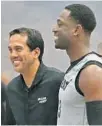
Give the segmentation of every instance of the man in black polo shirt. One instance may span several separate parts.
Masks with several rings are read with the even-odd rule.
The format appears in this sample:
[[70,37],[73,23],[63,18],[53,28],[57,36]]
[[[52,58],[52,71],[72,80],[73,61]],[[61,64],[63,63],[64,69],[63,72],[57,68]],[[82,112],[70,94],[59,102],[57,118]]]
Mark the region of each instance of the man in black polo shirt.
[[57,118],[58,98],[58,93],[61,82],[63,78],[63,73],[58,70],[54,68],[50,68],[44,65],[42,61],[42,58],[44,50],[44,42],[40,33],[40,32],[34,29],[26,28],[18,28],[10,32],[9,37],[9,44],[8,46],[10,59],[16,72],[20,72],[20,75],[13,79],[9,84],[7,90],[8,101],[7,110],[6,124],[9,125],[16,125],[14,124],[21,125],[55,125],[56,123]]

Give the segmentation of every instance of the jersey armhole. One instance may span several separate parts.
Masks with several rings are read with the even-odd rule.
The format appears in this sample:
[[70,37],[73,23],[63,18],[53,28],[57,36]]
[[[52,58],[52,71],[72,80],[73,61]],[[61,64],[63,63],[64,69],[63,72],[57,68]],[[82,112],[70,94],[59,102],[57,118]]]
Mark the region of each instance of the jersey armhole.
[[102,63],[101,63],[97,61],[92,60],[92,61],[87,62],[81,69],[78,73],[75,80],[75,87],[77,91],[80,95],[84,96],[83,92],[80,90],[79,85],[79,78],[82,71],[84,69],[88,66],[91,65],[96,65],[102,68]]

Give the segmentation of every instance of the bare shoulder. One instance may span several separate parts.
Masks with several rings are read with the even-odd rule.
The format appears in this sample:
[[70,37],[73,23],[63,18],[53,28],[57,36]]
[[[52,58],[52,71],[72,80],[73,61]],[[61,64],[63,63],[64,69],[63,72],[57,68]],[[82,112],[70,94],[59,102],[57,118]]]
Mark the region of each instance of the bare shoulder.
[[88,66],[84,69],[82,71],[80,75],[79,82],[79,86],[85,97],[86,101],[101,100],[102,100],[102,68],[96,65],[91,65],[89,66]]

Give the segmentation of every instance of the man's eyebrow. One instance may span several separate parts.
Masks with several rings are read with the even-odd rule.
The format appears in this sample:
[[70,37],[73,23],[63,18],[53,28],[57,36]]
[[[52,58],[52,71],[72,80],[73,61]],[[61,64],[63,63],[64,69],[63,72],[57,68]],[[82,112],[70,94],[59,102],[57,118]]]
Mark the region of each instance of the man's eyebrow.
[[[23,47],[19,45],[15,45],[14,48],[18,48],[16,47],[20,48],[24,48]],[[10,44],[8,47],[9,48],[11,48]]]

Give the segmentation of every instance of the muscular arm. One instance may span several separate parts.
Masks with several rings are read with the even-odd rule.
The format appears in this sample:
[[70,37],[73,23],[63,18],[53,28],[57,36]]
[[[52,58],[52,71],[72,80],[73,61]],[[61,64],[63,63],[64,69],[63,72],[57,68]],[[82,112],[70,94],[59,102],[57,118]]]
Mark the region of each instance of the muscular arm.
[[91,125],[102,125],[102,68],[98,66],[94,65],[91,65],[82,70],[81,74],[80,75],[79,82],[79,86],[84,95],[86,103],[87,116],[88,122]]

